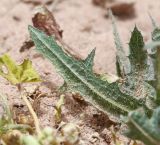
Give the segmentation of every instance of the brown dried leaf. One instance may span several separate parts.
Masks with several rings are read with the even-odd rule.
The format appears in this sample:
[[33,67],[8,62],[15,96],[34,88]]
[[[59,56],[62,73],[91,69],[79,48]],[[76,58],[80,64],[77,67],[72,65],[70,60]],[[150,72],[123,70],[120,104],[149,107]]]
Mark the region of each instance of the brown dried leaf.
[[35,27],[41,30],[47,34],[47,35],[54,36],[57,41],[62,45],[63,45],[64,51],[65,51],[71,55],[72,55],[76,58],[79,59],[81,55],[76,52],[62,40],[62,33],[63,31],[61,30],[59,25],[58,25],[54,16],[47,8],[43,6],[39,10],[32,19],[32,20],[34,27]]
[[[51,35],[55,37],[55,39],[59,41],[59,42],[63,44],[62,37],[62,32],[63,32],[60,28],[51,12],[45,7],[43,5],[43,8],[42,6],[34,16],[32,19],[32,20],[34,27],[35,27],[41,30],[46,33],[46,34],[51,36]],[[26,40],[23,44],[21,48],[20,47],[20,52],[25,52],[23,51],[30,49],[33,45],[34,47],[34,44],[32,40]],[[31,0],[24,0],[28,2]],[[38,1],[38,2],[40,1],[36,0],[34,2]]]
[[84,99],[80,94],[73,92],[72,91],[72,96],[74,100],[81,104],[87,105],[87,104]]
[[134,17],[135,16],[135,12],[134,3],[132,2],[133,3],[120,2],[119,3],[115,3],[107,7],[109,9],[111,9],[113,14],[120,17]]
[[[69,54],[73,56],[78,59],[80,59],[80,57],[83,57],[77,52],[75,52],[75,50],[66,44],[62,39],[62,32],[63,32],[60,28],[60,27],[57,23],[55,18],[54,17],[54,16],[47,8],[43,6],[43,8],[42,6],[34,16],[32,19],[32,20],[34,27],[35,27],[41,30],[47,34],[47,35],[54,36],[57,41],[63,46],[64,50],[65,51]],[[30,40],[23,43],[25,44],[21,47],[20,52],[22,52],[27,49],[30,49],[32,47],[32,43],[34,43]]]
[[32,40],[26,40],[23,44],[20,49],[20,52],[24,52],[24,51],[29,49],[34,46],[34,44]]
[[62,32],[63,32],[60,28],[60,27],[57,23],[54,17],[50,11],[45,7],[41,7],[39,10],[32,19],[32,20],[34,27],[35,27],[45,32],[46,34],[52,36],[50,35],[55,36],[56,39],[61,42],[62,40]]

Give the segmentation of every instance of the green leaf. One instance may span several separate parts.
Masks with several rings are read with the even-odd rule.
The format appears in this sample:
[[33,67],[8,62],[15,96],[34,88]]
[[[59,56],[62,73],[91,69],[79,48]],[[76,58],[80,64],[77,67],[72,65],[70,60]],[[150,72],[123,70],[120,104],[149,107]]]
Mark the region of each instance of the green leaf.
[[[109,13],[112,20],[113,29],[115,40],[117,50],[116,63],[116,67],[118,76],[122,77],[125,81],[121,86],[121,90],[125,93],[126,93],[139,99],[148,100],[154,100],[155,92],[154,88],[151,86],[146,82],[145,81],[147,74],[148,65],[147,64],[147,51],[143,50],[144,46],[143,38],[139,30],[138,30],[136,26],[134,30],[132,33],[132,34],[129,45],[130,47],[130,55],[129,57],[130,59],[126,56],[125,55],[124,49],[120,40],[118,32],[116,26],[114,18],[111,12],[111,10]],[[155,105],[148,105],[150,104],[154,104],[154,102],[153,102],[146,105],[150,108],[151,108]]]
[[88,66],[88,70],[89,68],[92,72],[93,61],[94,63],[95,50],[97,49],[93,49],[91,52],[84,61],[84,63],[87,69]]
[[116,57],[117,67],[117,74],[124,77],[124,75],[126,75],[130,73],[131,72],[130,63],[128,58],[125,54],[123,46],[121,41],[119,35],[115,21],[115,19],[111,11],[109,11],[109,15],[112,21],[113,31],[115,43],[117,51]]
[[151,76],[150,78],[152,79],[149,80],[154,88],[156,89],[157,96],[156,99],[158,106],[160,103],[160,44],[159,46],[160,42],[160,28],[157,26],[156,26],[155,22],[152,17],[153,28],[152,37],[152,42],[146,47],[151,47],[148,50],[151,62],[150,60],[150,64]]
[[12,115],[11,110],[8,103],[7,99],[7,95],[6,97],[5,95],[0,93],[0,102],[2,102],[2,105],[4,112],[3,116],[2,114],[2,119],[0,114],[0,129],[4,124],[2,123],[9,123],[7,124],[13,123]]
[[2,102],[2,106],[4,110],[4,114],[3,112],[2,116],[0,116],[0,139],[1,137],[1,136],[9,131],[13,130],[17,130],[26,131],[26,130],[30,131],[32,130],[30,126],[23,124],[14,124],[14,122],[12,118],[12,115],[11,110],[7,101],[7,97],[4,95],[0,93],[0,102]]
[[[147,106],[151,109],[152,109],[156,106],[155,103],[155,97],[156,93],[154,88],[149,84],[145,81],[147,74],[152,75],[148,73],[147,72],[149,66],[148,65],[147,51],[144,48],[144,44],[143,37],[140,31],[135,27],[132,33],[129,44],[130,53],[129,57],[131,68],[131,72],[125,76],[125,84],[124,82],[121,86],[121,90],[125,93],[130,94],[128,95],[134,96],[140,99],[144,99],[142,100],[147,103]],[[120,67],[118,63],[116,61],[117,71],[118,72],[120,72]],[[151,103],[148,103],[149,102]]]
[[57,122],[60,122],[61,121],[61,117],[62,107],[64,104],[64,95],[61,95],[60,98],[55,107],[55,117]]
[[130,51],[130,55],[129,56],[131,64],[132,72],[135,72],[136,70],[141,71],[141,70],[146,68],[147,64],[147,52],[144,48],[144,44],[143,37],[141,33],[137,28],[136,25],[132,33],[129,44]]
[[37,139],[33,136],[29,135],[23,135],[20,140],[21,144],[26,145],[40,145],[40,144]]
[[157,26],[156,22],[153,17],[152,17],[150,13],[149,12],[149,16],[152,24],[153,30],[157,28]]
[[[39,76],[35,70],[34,70],[32,66],[32,62],[29,60],[24,60],[24,62],[22,64],[18,65],[6,54],[0,57],[0,75],[9,81],[13,84],[15,85],[16,84],[30,82],[36,82],[41,81]],[[6,70],[3,70],[4,69]]]
[[121,71],[120,62],[119,64],[118,57],[116,55],[116,68],[117,76],[118,76],[122,78],[124,77],[122,72]]
[[160,104],[160,47],[158,47],[157,50],[156,54],[155,67],[155,74],[156,84],[157,98],[157,103]]
[[152,35],[152,40],[155,41],[159,41],[160,39],[160,28],[157,27],[153,30]]
[[19,130],[24,132],[29,131],[33,131],[33,128],[31,126],[24,124],[12,124],[6,123],[6,124],[0,127],[0,136],[8,132],[8,131],[15,130]]
[[119,88],[119,84],[117,82],[111,83],[111,84],[104,80],[100,79],[101,78],[89,70],[91,69],[87,67],[86,66],[82,61],[79,61],[72,57],[66,54],[60,46],[58,46],[53,37],[48,36],[46,35],[41,31],[31,26],[29,26],[29,30],[31,37],[34,42],[36,46],[37,51],[38,51],[51,61],[54,65],[59,74],[63,77],[68,86],[68,87],[71,91],[80,93],[85,99],[87,101],[94,105],[96,107],[104,112],[108,112],[114,115],[118,116],[121,114],[126,114],[132,110],[133,110],[140,107],[145,106],[144,104],[133,97],[125,94],[121,92]]
[[149,119],[142,110],[142,112],[141,112],[137,110],[137,111],[130,112],[127,119],[126,118],[126,122],[129,128],[126,132],[125,130],[125,135],[126,135],[132,139],[137,140],[139,140],[143,142],[147,145],[159,145],[160,143],[160,107],[156,109],[155,109],[151,118]]

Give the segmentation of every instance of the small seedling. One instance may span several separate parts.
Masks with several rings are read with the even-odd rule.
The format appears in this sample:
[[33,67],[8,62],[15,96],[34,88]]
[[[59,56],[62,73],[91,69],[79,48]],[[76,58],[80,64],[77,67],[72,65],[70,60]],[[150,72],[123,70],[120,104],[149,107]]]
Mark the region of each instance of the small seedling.
[[[24,100],[34,120],[34,124],[36,128],[36,133],[34,133],[34,131],[31,126],[23,124],[16,124],[16,123],[12,118],[12,114],[11,112],[5,96],[4,96],[0,94],[0,101],[2,101],[3,102],[4,114],[0,120],[0,143],[3,145],[54,145],[58,145],[63,143],[65,145],[69,145],[67,144],[73,145],[78,142],[79,136],[79,131],[75,125],[73,124],[66,123],[65,125],[61,127],[61,133],[60,131],[50,127],[46,127],[43,129],[41,129],[39,123],[38,118],[33,109],[30,103],[27,98],[27,95],[23,92],[24,90],[22,84],[24,83],[41,81],[40,77],[39,76],[32,66],[31,61],[27,60],[26,60],[20,65],[16,65],[16,63],[7,55],[3,55],[0,59],[0,65],[1,69],[0,71],[0,75],[7,79],[7,80],[18,88],[21,94],[22,99]],[[55,114],[59,122],[61,119],[61,108],[64,103],[64,95],[61,95],[60,99],[56,106],[56,110]]]
[[32,82],[36,82],[41,81],[40,77],[39,76],[35,70],[33,69],[31,61],[27,60],[24,60],[24,62],[22,64],[18,65],[6,54],[4,54],[4,55],[0,57],[0,75],[6,79],[12,84],[16,86],[20,92],[22,98],[26,104],[29,110],[33,117],[37,133],[40,133],[40,127],[39,122],[37,116],[34,111],[24,92],[22,84],[25,83]]
[[55,107],[55,116],[56,122],[60,122],[61,120],[62,115],[61,117],[62,113],[61,115],[62,112],[62,107],[64,104],[64,95],[61,95],[60,98]]

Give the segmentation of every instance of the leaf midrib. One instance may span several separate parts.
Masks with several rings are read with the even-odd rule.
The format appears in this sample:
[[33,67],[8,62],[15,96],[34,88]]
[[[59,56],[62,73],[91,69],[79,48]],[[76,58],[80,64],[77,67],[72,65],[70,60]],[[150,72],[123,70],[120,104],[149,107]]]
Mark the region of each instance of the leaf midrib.
[[154,138],[150,137],[150,135],[146,132],[145,131],[142,127],[141,129],[141,125],[140,127],[139,124],[137,124],[130,116],[130,120],[137,129],[147,138],[148,138],[148,140],[156,145],[158,145],[158,142],[155,141]]
[[[82,78],[81,79],[80,75],[71,68],[70,65],[69,65],[62,59],[60,59],[62,58],[58,56],[57,53],[54,53],[54,54],[61,62],[61,63],[69,69],[82,83],[86,85],[86,87],[87,87],[93,92],[99,96],[100,96],[104,99],[106,100],[113,105],[128,113],[131,111],[127,108],[125,107],[124,107],[118,103],[114,101],[109,98],[108,98],[99,92],[98,92],[96,88],[95,88],[89,83]],[[35,32],[35,36],[39,39],[37,40],[40,40],[43,45],[44,43],[44,47],[45,45],[49,50],[53,52],[45,41],[41,40],[41,39]],[[33,30],[32,32],[34,33]]]

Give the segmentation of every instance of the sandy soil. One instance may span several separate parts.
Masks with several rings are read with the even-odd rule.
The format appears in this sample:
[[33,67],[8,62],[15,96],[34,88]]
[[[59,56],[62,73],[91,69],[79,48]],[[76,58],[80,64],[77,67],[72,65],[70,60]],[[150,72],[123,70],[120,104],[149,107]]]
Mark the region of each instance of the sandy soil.
[[[107,10],[92,4],[91,0],[61,0],[53,12],[58,23],[63,31],[63,40],[70,46],[84,59],[92,49],[96,47],[95,65],[94,66],[95,70],[101,73],[115,73],[115,51],[116,53],[112,32],[112,28],[110,20],[105,17]],[[40,108],[38,109],[38,113],[42,126],[48,125],[55,126],[54,117],[54,106],[57,101],[59,96],[55,93],[55,89],[63,83],[63,79],[56,73],[53,66],[48,61],[37,54],[33,48],[22,53],[18,52],[23,43],[29,36],[27,29],[28,25],[31,24],[31,19],[33,15],[36,7],[32,4],[27,4],[18,0],[0,0],[0,53],[9,53],[18,63],[22,62],[24,58],[30,58],[32,61],[34,66],[41,76],[44,82],[39,84],[32,84],[28,86],[38,85],[42,94],[47,93],[40,101]],[[66,122],[74,122],[81,128],[81,139],[85,145],[95,144],[96,145],[105,145],[110,144],[111,140],[110,137],[111,137],[110,133],[106,127],[110,127],[111,123],[108,118],[93,107],[89,105],[76,102],[71,95],[66,95],[65,104],[62,112],[63,116],[62,120]],[[136,24],[140,30],[141,30],[146,41],[150,38],[150,33],[152,29],[150,20],[148,16],[149,11],[155,19],[160,23],[160,17],[159,12],[160,4],[160,0],[136,0],[135,5],[136,17],[123,20],[118,19],[117,24],[124,46],[127,48],[131,32]],[[0,82],[1,92],[8,95],[10,104],[14,105],[17,104],[23,104],[19,96],[18,90],[1,77]],[[98,134],[97,141],[92,137]],[[47,8],[52,9],[51,4]]]

